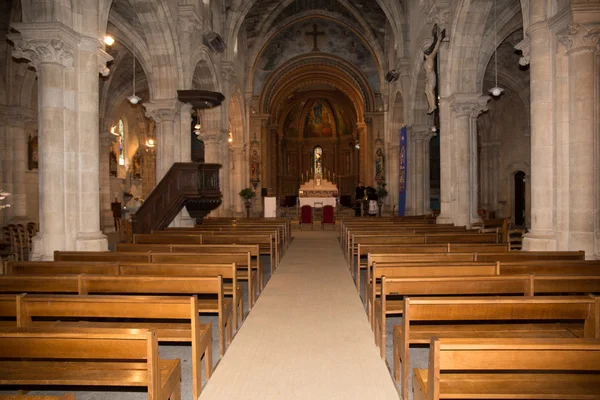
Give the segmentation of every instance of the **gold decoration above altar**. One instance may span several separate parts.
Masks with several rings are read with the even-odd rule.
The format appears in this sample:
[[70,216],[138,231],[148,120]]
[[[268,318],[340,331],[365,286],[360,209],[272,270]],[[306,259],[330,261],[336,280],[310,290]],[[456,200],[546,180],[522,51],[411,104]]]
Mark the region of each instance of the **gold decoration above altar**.
[[320,174],[315,174],[313,179],[309,179],[305,184],[300,185],[299,192],[299,197],[336,197],[338,194],[338,190],[337,186],[327,179]]

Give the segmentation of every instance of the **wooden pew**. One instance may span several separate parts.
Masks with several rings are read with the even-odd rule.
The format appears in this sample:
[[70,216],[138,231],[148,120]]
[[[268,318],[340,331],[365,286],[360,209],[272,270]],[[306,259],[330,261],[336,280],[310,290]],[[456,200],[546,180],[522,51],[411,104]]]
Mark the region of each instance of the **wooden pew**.
[[600,377],[600,341],[581,339],[467,338],[442,338],[432,337],[430,344],[430,355],[427,369],[414,369],[413,378],[414,400],[435,400],[452,398],[521,399],[599,399]]
[[5,328],[0,331],[0,353],[2,357],[0,364],[0,385],[25,385],[29,387],[54,385],[73,386],[147,387],[149,400],[180,400],[180,389],[181,369],[180,360],[164,360],[159,357],[157,335],[152,331],[133,331],[121,329],[105,329],[101,331],[83,328],[69,329]]
[[73,393],[67,393],[61,396],[39,395],[6,395],[0,394],[0,400],[75,400],[75,397]]
[[[409,346],[416,344],[429,344],[431,336],[436,336],[440,338],[455,337],[477,338],[482,337],[527,338],[544,338],[573,337],[573,332],[567,328],[574,322],[583,322],[584,338],[599,338],[595,299],[590,296],[573,296],[549,297],[504,297],[500,298],[454,297],[447,298],[429,297],[416,298],[404,297],[404,304],[402,325],[393,327],[393,364],[395,380],[401,383],[401,396],[408,399]],[[400,382],[400,362],[402,367],[402,379]],[[557,324],[561,320],[569,325]]]
[[219,343],[221,357],[225,354],[226,347],[232,340],[233,309],[232,300],[224,298],[223,282],[221,277],[173,277],[151,276],[133,276],[79,275],[80,283],[79,294],[84,295],[92,294],[149,295],[210,295],[210,298],[197,298],[198,312],[203,313],[216,313],[218,317]]
[[378,295],[381,293],[381,280],[384,275],[389,279],[393,278],[458,277],[463,277],[492,276],[499,275],[499,268],[498,263],[454,262],[442,263],[433,262],[431,263],[415,263],[411,262],[401,263],[381,263],[373,262],[371,269],[371,278],[365,286],[365,302],[367,306],[368,317],[373,329],[375,329],[374,310],[374,305]]
[[[202,391],[201,359],[204,354],[206,379],[209,379],[212,373],[212,324],[201,324],[197,314],[198,306],[196,297],[170,296],[87,296],[61,295],[23,295],[18,298],[19,313],[17,323],[18,327],[27,327],[36,326],[40,320],[54,320],[58,322],[54,327],[61,328],[91,328],[146,329],[155,331],[159,342],[174,342],[191,343],[192,379],[193,398],[197,399]],[[136,322],[129,320],[136,318]]]
[[199,234],[185,234],[169,236],[152,234],[133,234],[133,244],[170,244],[174,243],[183,244],[203,244],[202,234],[198,233]]
[[[256,295],[264,288],[264,283],[262,267],[260,261],[260,252],[258,244],[207,244],[199,245],[177,244],[117,244],[116,248],[117,252],[144,252],[149,251],[155,253],[166,253],[170,252],[179,253],[198,253],[202,254],[223,253],[231,252],[235,253],[240,252],[245,253],[249,251],[252,269],[257,271],[258,277],[258,289]],[[240,266],[246,265],[246,263],[240,263]]]
[[182,264],[176,263],[172,264],[164,263],[123,263],[120,267],[120,275],[126,276],[130,275],[137,276],[155,276],[178,277],[213,277],[222,276],[223,282],[224,294],[232,297],[234,307],[233,322],[233,328],[236,332],[244,318],[243,301],[243,289],[238,283],[238,271],[235,263],[227,264]]
[[500,275],[511,274],[518,274],[529,273],[538,275],[545,274],[549,275],[564,274],[589,275],[596,275],[600,274],[600,260],[543,260],[538,261],[534,260],[517,260],[513,261],[504,261],[500,262]]
[[6,270],[5,274],[9,275],[14,274],[48,275],[63,274],[110,274],[115,275],[119,274],[119,261],[94,262],[63,261],[9,261],[6,266]]
[[109,260],[114,261],[142,263],[154,262],[165,263],[192,263],[196,264],[208,261],[210,263],[235,263],[239,269],[245,269],[246,272],[240,270],[239,279],[249,281],[249,290],[252,301],[249,305],[250,309],[254,303],[257,291],[255,289],[262,278],[261,270],[259,264],[256,266],[257,270],[256,274],[253,273],[252,258],[249,252],[216,253],[210,252],[210,257],[200,256],[196,253],[157,253],[148,251],[140,252],[91,252],[86,251],[78,252],[71,252],[55,251],[54,255],[55,260],[62,261],[68,260],[73,261],[102,261]]
[[224,298],[222,277],[167,277],[135,276],[85,275],[62,275],[58,276],[32,275],[0,275],[0,293],[21,293],[76,294],[85,295],[89,294],[152,295],[185,295],[191,295],[204,294],[216,296],[216,299],[198,299],[199,313],[216,313],[218,317],[218,324],[221,356],[225,352],[226,344],[230,343],[232,335],[233,313],[233,304],[231,300]]
[[16,309],[17,299],[17,295],[11,294],[0,294],[0,327],[12,327],[16,326],[17,308]]
[[381,357],[385,359],[386,339],[386,316],[392,314],[402,314],[403,306],[403,300],[390,300],[387,296],[432,296],[453,295],[457,296],[480,295],[515,295],[532,296],[532,290],[531,277],[526,275],[502,276],[465,276],[457,277],[453,276],[426,278],[387,278],[383,276],[381,280],[381,295],[379,299],[375,299],[374,306],[374,331],[376,343],[380,348]]

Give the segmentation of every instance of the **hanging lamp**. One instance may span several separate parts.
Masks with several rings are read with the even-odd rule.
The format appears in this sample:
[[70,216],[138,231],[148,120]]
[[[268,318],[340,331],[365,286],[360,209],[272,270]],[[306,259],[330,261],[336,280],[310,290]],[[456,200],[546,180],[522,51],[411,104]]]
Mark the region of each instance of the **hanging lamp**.
[[495,73],[495,86],[488,91],[493,95],[491,96],[498,97],[503,93],[504,89],[498,86],[498,72],[497,53],[497,49],[498,45],[497,40],[497,13],[496,0],[494,0],[494,51]]
[[[133,94],[127,98],[129,102],[133,105],[135,105],[139,103],[142,99],[138,96],[137,97],[135,88],[136,78],[136,73],[135,50],[135,46],[132,41],[132,47],[133,69]],[[135,2],[134,2],[133,25],[133,34],[135,34],[136,30],[136,19],[135,6]]]

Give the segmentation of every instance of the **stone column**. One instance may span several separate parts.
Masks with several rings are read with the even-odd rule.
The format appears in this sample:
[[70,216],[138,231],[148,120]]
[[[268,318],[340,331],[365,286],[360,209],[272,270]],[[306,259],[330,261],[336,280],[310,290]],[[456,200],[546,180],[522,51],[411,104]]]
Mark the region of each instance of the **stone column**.
[[114,200],[110,188],[110,169],[109,152],[111,151],[111,147],[116,137],[108,131],[101,132],[99,143],[99,167],[100,189],[101,219],[101,226],[104,232],[111,232],[115,231],[114,222],[112,213],[111,204]]
[[[179,145],[179,156],[178,160],[182,162],[191,162],[191,139],[192,141],[190,130],[191,130],[192,112],[192,104],[186,103],[181,106],[180,114]],[[185,227],[193,227],[197,221],[190,216],[185,207],[184,207],[178,216],[180,222],[180,226]]]
[[416,177],[417,183],[417,193],[415,213],[417,215],[425,214],[429,209],[430,199],[429,201],[430,185],[429,167],[430,163],[429,154],[429,143],[431,139],[436,134],[427,129],[419,131],[415,138],[416,158],[414,167],[417,171]]
[[596,124],[595,119],[595,93],[598,83],[598,70],[596,64],[597,51],[600,47],[600,29],[596,26],[588,26],[575,23],[570,25],[560,39],[567,49],[569,78],[569,219],[568,237],[569,250],[584,250],[587,258],[596,258],[595,239],[597,205],[596,207],[597,179],[596,164],[597,142],[595,135]]
[[89,37],[82,37],[79,46],[77,56],[77,124],[78,128],[74,133],[78,138],[78,147],[76,151],[78,168],[77,196],[79,201],[76,245],[76,251],[101,251],[109,249],[106,236],[100,231],[99,156],[99,74],[108,75],[105,63],[113,58],[100,49],[100,44],[97,38]]
[[146,115],[151,118],[156,122],[156,135],[157,139],[156,150],[156,181],[157,185],[171,167],[175,161],[175,121],[179,114],[182,104],[176,99],[152,100],[154,101],[142,104],[146,109]]
[[10,117],[11,124],[9,128],[10,134],[7,136],[12,143],[12,153],[13,158],[12,171],[13,185],[12,194],[10,201],[13,217],[12,223],[20,223],[25,224],[31,220],[27,215],[27,207],[26,172],[28,169],[28,137],[25,131],[25,124],[29,121],[35,121],[32,115],[25,115],[22,113],[29,111],[28,114],[31,114],[31,110],[14,110]]
[[372,177],[367,177],[367,151],[369,146],[367,144],[367,125],[364,123],[357,123],[357,137],[360,144],[360,148],[358,152],[359,180],[366,186],[370,185],[372,181]]
[[0,213],[2,217],[3,226],[11,222],[14,210],[12,204],[13,204],[12,193],[14,192],[13,187],[13,172],[12,174],[14,152],[13,147],[13,142],[10,136],[10,128],[11,118],[9,112],[3,113],[0,116],[0,143],[3,151],[0,152],[1,161],[0,190],[11,193],[11,196],[7,197],[3,202],[3,204],[9,204],[12,206],[0,209]]
[[[205,163],[213,163],[222,164],[220,157],[221,137],[222,133],[220,128],[221,124],[221,111],[217,108],[212,108],[201,111],[201,123],[202,127],[200,137],[204,144],[205,158]],[[209,214],[214,217],[222,216],[223,210],[222,212],[223,207],[221,206]],[[223,182],[220,181],[220,185],[222,193],[225,189],[223,187]],[[227,166],[222,166],[222,168],[227,168]]]
[[72,111],[69,107],[74,107],[75,103],[70,103],[72,93],[67,90],[73,82],[69,80],[68,71],[73,71],[73,60],[74,44],[76,40],[75,34],[62,25],[55,25],[51,32],[46,32],[33,28],[18,26],[17,30],[24,32],[23,36],[19,35],[9,35],[15,46],[13,56],[18,59],[26,58],[36,70],[38,78],[38,106],[39,164],[40,232],[34,237],[32,260],[53,260],[53,251],[71,249],[75,246],[70,245],[70,235],[67,231],[66,186],[65,176],[68,162],[73,165],[75,160],[65,160],[65,128],[69,124]]
[[554,209],[555,193],[554,172],[555,168],[554,157],[553,101],[554,97],[553,88],[553,63],[551,37],[546,18],[546,2],[530,2],[529,6],[530,18],[530,25],[527,33],[530,39],[530,80],[531,146],[531,228],[523,242],[523,250],[553,251],[557,249],[554,221]]
[[481,112],[487,109],[487,102],[490,96],[482,96],[478,94],[454,94],[449,98],[454,117],[454,125],[453,140],[451,151],[453,157],[451,189],[452,197],[452,219],[455,225],[470,225],[477,220],[477,176],[476,119]]
[[425,139],[428,137],[430,132],[427,126],[423,125],[413,125],[410,130],[412,139],[412,145],[413,149],[410,154],[415,154],[407,168],[413,171],[410,175],[414,178],[411,180],[412,186],[409,190],[413,192],[414,203],[413,212],[416,216],[424,213],[424,175],[425,171],[424,168],[425,164],[423,148]]
[[225,130],[222,130],[220,135],[221,139],[219,146],[220,146],[220,154],[219,161],[222,165],[220,172],[220,185],[223,196],[223,202],[221,208],[223,217],[231,217],[232,211],[232,195],[230,188],[230,172],[231,168],[230,161],[230,145],[227,139],[229,135],[229,129]]
[[236,145],[232,147],[233,153],[233,177],[235,177],[234,181],[232,197],[235,199],[234,204],[234,216],[244,216],[245,208],[242,199],[238,194],[245,186],[245,167],[247,164],[245,154],[245,144],[241,143],[236,143]]

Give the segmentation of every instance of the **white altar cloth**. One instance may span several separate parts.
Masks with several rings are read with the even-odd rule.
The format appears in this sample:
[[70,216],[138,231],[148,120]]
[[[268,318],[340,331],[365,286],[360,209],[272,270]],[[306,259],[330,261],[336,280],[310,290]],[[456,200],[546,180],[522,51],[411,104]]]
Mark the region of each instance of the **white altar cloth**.
[[335,209],[336,205],[336,197],[300,197],[298,198],[300,206],[301,207],[305,205],[310,205],[311,207],[315,207],[313,203],[322,203],[323,206],[328,205],[332,205]]

